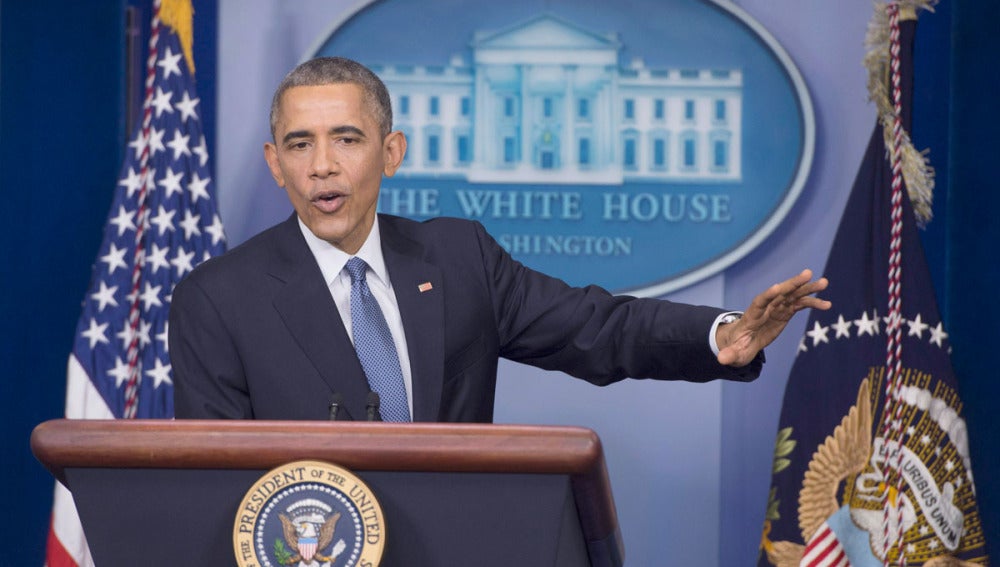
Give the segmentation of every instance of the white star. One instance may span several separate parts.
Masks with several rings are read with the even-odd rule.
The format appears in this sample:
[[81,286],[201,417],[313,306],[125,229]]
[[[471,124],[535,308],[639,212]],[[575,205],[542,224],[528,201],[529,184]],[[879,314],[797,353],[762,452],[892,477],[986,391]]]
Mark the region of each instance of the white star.
[[150,213],[149,208],[143,207],[136,212],[136,216],[137,224],[141,225],[144,231],[149,231],[150,227],[150,218],[149,220]]
[[116,332],[116,337],[120,339],[122,343],[122,350],[128,350],[134,335],[130,326],[127,319],[123,323],[121,330],[117,334]]
[[166,150],[163,142],[163,138],[165,134],[165,129],[161,129],[157,130],[156,128],[151,126],[150,131],[149,148],[150,146],[150,157],[155,156],[157,152]]
[[955,464],[953,460],[949,459],[950,460],[946,461],[945,466],[946,471],[951,472],[952,472],[955,467]]
[[852,324],[852,322],[844,320],[843,315],[838,315],[838,319],[837,323],[832,326],[836,331],[835,338],[850,338],[850,332],[849,330]]
[[135,159],[139,159],[146,145],[146,139],[142,129],[139,129],[136,134],[136,138],[129,142],[128,146],[134,149],[135,155]]
[[147,312],[153,306],[162,306],[162,302],[159,298],[159,294],[163,286],[152,286],[149,282],[145,282],[145,288],[140,297],[140,301],[144,302],[144,308]]
[[197,115],[196,108],[200,100],[199,98],[191,99],[188,92],[184,91],[181,101],[174,105],[181,114],[181,120],[185,121],[190,118],[198,119]]
[[163,78],[166,79],[170,77],[171,73],[176,73],[179,77],[181,74],[179,64],[182,54],[179,53],[175,55],[172,52],[169,46],[167,46],[164,52],[163,58],[156,64],[163,69]]
[[189,148],[189,144],[190,136],[183,135],[179,129],[174,130],[174,136],[172,140],[165,145],[169,147],[174,151],[173,158],[175,161],[179,159],[181,155],[191,156],[191,152]]
[[182,193],[181,183],[184,173],[183,171],[176,173],[173,172],[171,167],[168,167],[166,172],[158,184],[166,190],[166,198],[168,198],[174,193]]
[[157,225],[159,232],[159,236],[163,236],[167,230],[173,231],[175,230],[172,219],[176,211],[174,210],[167,211],[162,205],[160,205],[156,216],[150,220],[151,223]]
[[808,348],[805,341],[805,337],[804,336],[800,338],[800,339],[798,347],[798,352],[807,352]]
[[169,262],[177,268],[178,276],[182,276],[187,272],[193,270],[192,262],[195,252],[186,253],[182,247],[178,247],[175,257]]
[[91,318],[88,329],[80,334],[89,340],[90,344],[89,348],[93,349],[98,343],[107,343],[109,342],[105,335],[105,331],[109,323],[98,324],[94,318]]
[[943,325],[940,321],[937,326],[930,329],[930,333],[931,333],[929,341],[931,344],[935,344],[940,347],[943,347],[943,340],[948,338],[949,334],[944,331]]
[[91,295],[91,298],[99,302],[98,311],[101,313],[108,304],[117,307],[118,304],[114,296],[118,289],[118,286],[113,286],[109,288],[103,280],[99,282],[100,287],[99,291]]
[[198,199],[201,198],[209,199],[209,195],[207,191],[207,186],[211,179],[209,176],[202,180],[196,171],[193,176],[192,175],[192,179],[187,186],[187,188],[191,194],[192,203],[197,203]]
[[936,550],[939,546],[941,544],[939,544],[937,539],[932,539],[928,545],[928,548],[932,550]]
[[862,313],[862,318],[854,321],[854,322],[858,329],[858,337],[867,334],[874,336],[879,334],[879,326],[877,312],[875,314],[873,319],[869,319],[866,311]]
[[147,169],[147,174],[145,178],[145,189],[147,193],[155,190],[156,182],[155,183],[156,172],[155,168],[149,167]]
[[929,532],[929,528],[925,525],[921,525],[918,530],[921,536],[922,535],[927,535]]
[[817,346],[821,342],[828,343],[827,332],[828,334],[829,327],[820,325],[818,321],[814,321],[814,328],[805,334],[813,339],[813,347]]
[[915,427],[911,426],[909,426],[906,431],[908,436],[912,436],[911,437],[915,434]]
[[901,330],[905,319],[900,311],[897,313],[891,313],[887,316],[883,317],[883,320],[887,333],[894,331],[897,329]]
[[168,354],[169,350],[169,345],[168,341],[169,333],[169,321],[164,323],[163,331],[156,335],[156,339],[162,342],[163,346],[163,351]]
[[108,221],[109,223],[118,226],[118,236],[121,237],[127,230],[135,230],[136,227],[132,219],[133,217],[133,213],[126,210],[124,206],[120,204],[118,214],[113,218]]
[[145,258],[147,266],[150,266],[153,274],[157,273],[160,268],[165,268],[169,270],[169,263],[166,256],[169,251],[169,247],[160,247],[155,243],[152,244],[152,249]]
[[184,213],[184,217],[179,224],[184,231],[186,240],[190,239],[192,235],[201,235],[201,231],[199,227],[200,219],[200,215],[193,215],[189,209],[185,209]]
[[199,156],[199,162],[200,166],[204,166],[207,162],[208,158],[208,151],[206,141],[204,136],[201,136],[200,140],[199,145],[192,149],[193,153]]
[[130,167],[126,178],[120,180],[119,185],[124,186],[127,191],[127,197],[131,198],[137,191],[141,189],[143,180],[140,174],[134,171],[134,169]]
[[108,265],[108,274],[111,275],[119,267],[127,269],[127,265],[123,259],[128,249],[119,249],[111,242],[108,254],[101,257],[100,260]]
[[139,341],[140,347],[146,347],[152,343],[151,335],[152,323],[141,319],[139,321]]
[[918,339],[922,339],[922,333],[929,328],[929,325],[922,322],[921,315],[918,313],[916,317],[912,320],[906,322],[909,327],[908,336],[917,336]]
[[163,92],[162,88],[158,86],[156,89],[156,94],[151,104],[155,107],[156,112],[155,114],[156,118],[159,118],[163,112],[173,113],[174,111],[172,104],[171,105],[172,92]]
[[205,228],[205,231],[212,235],[212,244],[215,245],[221,241],[225,240],[224,229],[220,218],[218,214],[214,214],[212,224]]
[[155,358],[155,368],[145,371],[146,375],[154,379],[154,388],[158,388],[163,383],[172,384],[172,381],[170,377],[171,365],[163,365],[159,358]]
[[116,384],[116,388],[120,388],[122,384],[128,380],[130,374],[129,367],[121,358],[116,356],[114,368],[110,369],[107,374],[115,378]]
[[916,547],[913,543],[909,543],[908,545],[907,543],[907,553],[911,554],[915,553],[917,548]]
[[931,438],[927,435],[925,435],[921,437],[920,442],[925,445],[931,443]]

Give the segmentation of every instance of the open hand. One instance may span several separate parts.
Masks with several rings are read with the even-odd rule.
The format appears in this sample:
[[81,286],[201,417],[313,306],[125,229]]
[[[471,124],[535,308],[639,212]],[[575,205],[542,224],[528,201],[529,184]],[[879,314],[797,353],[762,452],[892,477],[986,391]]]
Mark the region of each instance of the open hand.
[[827,310],[832,306],[831,302],[817,298],[812,295],[827,288],[828,280],[824,277],[813,282],[811,270],[806,269],[799,274],[785,281],[774,285],[755,297],[750,306],[738,321],[718,326],[716,333],[716,340],[720,350],[718,356],[719,363],[724,365],[743,366],[750,363],[762,349],[775,340],[785,328],[788,322],[798,311],[809,308]]

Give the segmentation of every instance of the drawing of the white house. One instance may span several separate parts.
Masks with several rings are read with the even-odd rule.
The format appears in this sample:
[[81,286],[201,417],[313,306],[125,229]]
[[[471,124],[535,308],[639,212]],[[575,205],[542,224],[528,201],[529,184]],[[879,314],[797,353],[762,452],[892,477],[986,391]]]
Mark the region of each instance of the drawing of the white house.
[[544,14],[499,31],[475,33],[470,45],[471,60],[456,54],[447,65],[370,65],[392,92],[395,128],[405,132],[410,146],[399,175],[463,179],[475,183],[617,184],[634,181],[704,183],[741,181],[742,70],[736,69],[650,69],[638,58],[623,66],[618,62],[621,45],[615,33],[600,35],[554,16]]

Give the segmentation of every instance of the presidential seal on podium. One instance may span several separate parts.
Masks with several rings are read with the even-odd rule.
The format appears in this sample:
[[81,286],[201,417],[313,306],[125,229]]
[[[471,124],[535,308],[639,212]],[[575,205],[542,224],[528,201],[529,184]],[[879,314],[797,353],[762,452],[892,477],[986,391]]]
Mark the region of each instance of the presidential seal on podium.
[[380,506],[371,490],[361,480],[345,469],[328,463],[316,461],[295,461],[266,472],[248,491],[237,509],[233,532],[234,553],[239,567],[330,567],[353,566],[374,567],[381,561],[385,539],[385,520]]

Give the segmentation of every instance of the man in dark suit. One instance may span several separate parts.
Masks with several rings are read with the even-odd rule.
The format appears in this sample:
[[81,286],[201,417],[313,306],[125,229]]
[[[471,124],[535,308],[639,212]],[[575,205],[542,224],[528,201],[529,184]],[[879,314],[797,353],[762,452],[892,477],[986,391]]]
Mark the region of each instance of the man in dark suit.
[[826,279],[813,280],[808,270],[760,294],[742,316],[719,309],[612,295],[597,287],[575,288],[516,263],[476,222],[445,218],[421,222],[375,214],[381,178],[395,174],[407,149],[404,134],[391,131],[391,103],[385,87],[371,71],[350,60],[321,57],[299,65],[280,84],[271,107],[272,142],[265,144],[265,158],[277,184],[285,189],[296,212],[289,219],[196,269],[174,290],[170,318],[170,350],[175,380],[175,414],[180,418],[327,419],[334,399],[341,419],[365,419],[371,389],[379,389],[363,355],[356,354],[360,310],[354,302],[355,273],[347,274],[353,258],[361,258],[369,294],[377,300],[399,389],[406,421],[492,421],[498,356],[567,373],[604,385],[628,377],[704,381],[718,378],[750,380],[760,374],[763,347],[772,342],[795,312],[807,308],[829,309],[829,303],[811,295],[826,288]]

